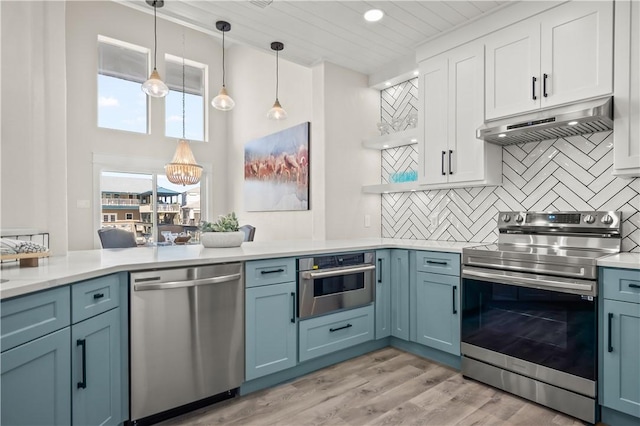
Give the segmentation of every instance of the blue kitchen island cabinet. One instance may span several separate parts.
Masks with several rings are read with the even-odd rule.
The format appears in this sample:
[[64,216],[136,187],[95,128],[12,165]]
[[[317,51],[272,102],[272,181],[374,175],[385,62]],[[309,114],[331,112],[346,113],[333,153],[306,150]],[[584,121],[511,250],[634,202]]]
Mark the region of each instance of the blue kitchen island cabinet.
[[[602,273],[604,288],[604,306],[602,318],[603,339],[602,352],[603,389],[601,403],[604,407],[633,416],[636,425],[640,423],[640,271],[620,269],[606,268]],[[603,421],[609,420],[604,416],[610,412],[603,408]],[[627,419],[618,421],[625,423]]]
[[391,335],[400,339],[409,340],[409,251],[405,250],[393,249],[391,253]]
[[[297,364],[297,297],[295,277],[295,259],[271,259],[273,260],[247,262],[245,267],[246,273],[246,294],[245,331],[246,353],[245,378],[248,381],[293,367]],[[286,282],[276,282],[279,280],[289,280]],[[281,275],[279,279],[274,276]]]
[[60,330],[31,341],[4,352],[0,355],[1,371],[1,425],[69,425],[71,421],[70,330],[66,327]]
[[379,339],[387,337],[391,335],[391,250],[376,250],[376,275],[375,310],[375,338]]

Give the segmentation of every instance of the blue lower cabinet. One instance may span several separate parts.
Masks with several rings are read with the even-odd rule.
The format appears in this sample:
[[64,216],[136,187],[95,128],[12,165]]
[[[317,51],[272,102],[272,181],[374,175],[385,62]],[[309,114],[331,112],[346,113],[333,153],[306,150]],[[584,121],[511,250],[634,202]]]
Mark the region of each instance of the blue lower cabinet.
[[120,314],[120,308],[116,308],[86,320],[73,325],[71,342],[72,352],[72,370],[71,375],[72,403],[72,425],[100,425],[119,424],[122,419],[121,377]]
[[604,333],[602,357],[603,367],[603,390],[602,405],[636,417],[640,425],[640,363],[638,359],[640,352],[640,304],[605,299],[603,316],[604,322]]
[[5,425],[69,425],[71,421],[70,327],[67,327],[4,352],[0,355],[1,373],[1,411],[0,424]]
[[390,250],[378,250],[376,253],[376,281],[375,304],[375,338],[380,339],[391,335],[391,255]]
[[404,340],[409,340],[409,265],[409,250],[391,250],[391,266],[390,270],[391,274],[391,335]]
[[410,326],[416,330],[416,342],[455,355],[460,355],[460,276],[435,274],[422,272],[417,272],[415,285],[416,303],[415,325]]
[[367,306],[304,320],[299,322],[300,362],[305,361],[362,343],[373,340],[375,324],[374,317],[374,306],[372,304]]
[[296,308],[296,282],[287,282],[285,283],[246,288],[246,327],[245,331],[246,345],[246,365],[245,372],[246,380],[251,380],[295,366],[297,362],[296,357],[297,343]]

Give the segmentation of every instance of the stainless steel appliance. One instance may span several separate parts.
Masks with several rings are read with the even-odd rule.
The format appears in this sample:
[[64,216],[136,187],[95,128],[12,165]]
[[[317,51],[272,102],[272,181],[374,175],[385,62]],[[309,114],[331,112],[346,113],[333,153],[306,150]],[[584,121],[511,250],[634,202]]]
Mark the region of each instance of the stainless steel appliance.
[[375,301],[375,256],[373,252],[365,252],[304,258],[298,260],[299,281],[298,285],[299,309],[298,316],[302,319],[348,308],[362,306]]
[[222,394],[232,395],[244,380],[244,288],[242,262],[131,273],[130,306],[130,382],[131,418],[134,424],[153,422],[163,418],[165,414],[179,414],[176,408]]
[[497,244],[463,249],[463,292],[461,338],[462,374],[592,423],[596,420],[597,396],[597,301],[598,292],[596,262],[599,257],[619,252],[621,239],[621,216],[619,212],[502,212],[498,218],[499,237]]

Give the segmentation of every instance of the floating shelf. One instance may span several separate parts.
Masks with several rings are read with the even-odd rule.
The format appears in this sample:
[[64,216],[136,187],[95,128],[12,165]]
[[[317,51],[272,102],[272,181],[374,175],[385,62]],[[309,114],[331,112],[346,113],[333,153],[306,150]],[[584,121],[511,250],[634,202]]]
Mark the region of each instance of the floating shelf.
[[379,136],[363,140],[361,145],[366,148],[380,150],[415,144],[418,142],[418,128],[413,128],[402,131]]
[[421,190],[420,184],[416,181],[417,182],[407,182],[386,184],[370,185],[366,185],[362,187],[364,193],[378,194],[398,192],[408,192]]

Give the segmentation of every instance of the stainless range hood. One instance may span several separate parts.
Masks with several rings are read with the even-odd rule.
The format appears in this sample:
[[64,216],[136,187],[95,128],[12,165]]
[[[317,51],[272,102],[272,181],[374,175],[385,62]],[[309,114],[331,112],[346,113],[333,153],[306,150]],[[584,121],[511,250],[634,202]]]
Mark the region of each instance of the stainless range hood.
[[613,129],[613,97],[607,97],[576,104],[554,108],[514,117],[488,122],[477,130],[476,137],[495,144],[504,145],[537,141],[609,130]]

